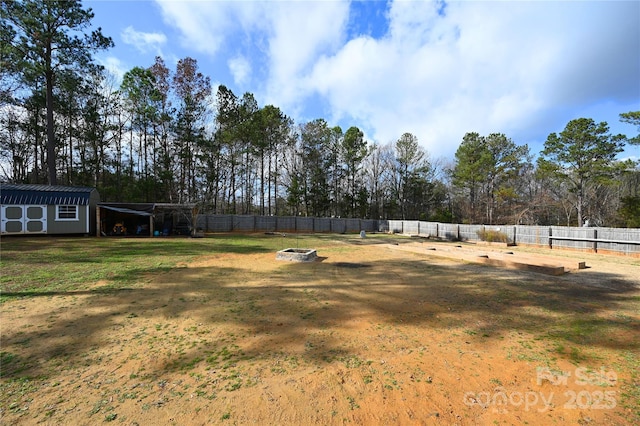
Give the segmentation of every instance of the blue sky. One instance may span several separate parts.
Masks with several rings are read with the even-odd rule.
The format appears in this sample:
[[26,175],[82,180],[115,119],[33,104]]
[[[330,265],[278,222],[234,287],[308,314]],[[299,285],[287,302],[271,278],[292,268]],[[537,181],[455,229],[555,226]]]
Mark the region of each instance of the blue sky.
[[[274,104],[299,123],[323,117],[332,125],[362,128],[368,141],[383,144],[396,141],[404,132],[412,132],[433,158],[451,159],[466,132],[475,131],[483,135],[495,132],[504,133],[518,144],[527,143],[536,155],[550,132],[561,132],[570,119],[586,117],[608,122],[613,133],[635,134],[639,130],[619,122],[619,113],[640,110],[640,1],[467,1],[463,2],[393,1],[315,1],[103,0],[83,2],[95,12],[94,24],[115,41],[115,48],[99,54],[97,59],[117,76],[136,66],[149,67],[157,54],[163,57],[171,70],[181,58],[191,57],[197,60],[201,71],[216,85],[225,84],[238,95],[251,91],[260,105]],[[624,156],[640,159],[640,146],[628,149]]]

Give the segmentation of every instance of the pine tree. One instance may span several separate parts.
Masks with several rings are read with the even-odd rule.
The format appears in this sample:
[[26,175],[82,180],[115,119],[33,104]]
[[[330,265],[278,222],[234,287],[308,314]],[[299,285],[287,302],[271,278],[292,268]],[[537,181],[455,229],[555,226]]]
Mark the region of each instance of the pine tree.
[[82,73],[94,66],[91,54],[95,51],[112,47],[113,43],[111,39],[103,35],[100,28],[91,32],[86,32],[94,15],[91,9],[83,9],[80,0],[26,0],[22,1],[0,0],[0,18],[2,22],[2,41],[7,43],[2,49],[2,56],[10,58],[14,65],[10,72],[19,73],[24,83],[33,87],[40,81],[44,82],[46,89],[47,154],[48,180],[51,185],[57,185],[56,154],[56,143],[54,129],[54,88],[58,82],[58,76],[65,72]]

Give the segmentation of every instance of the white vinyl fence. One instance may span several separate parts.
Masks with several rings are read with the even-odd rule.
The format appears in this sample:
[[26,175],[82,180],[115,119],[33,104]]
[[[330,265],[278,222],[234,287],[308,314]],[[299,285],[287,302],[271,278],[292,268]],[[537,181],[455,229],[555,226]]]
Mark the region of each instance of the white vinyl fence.
[[395,233],[451,240],[470,241],[480,241],[479,233],[483,231],[492,231],[505,234],[509,243],[555,248],[590,251],[598,253],[615,253],[640,256],[640,229],[544,226],[510,225],[474,225],[402,220],[384,220],[337,218],[321,218],[286,216],[213,215],[201,214],[198,218],[197,227],[207,232],[271,232],[294,233],[357,233],[361,231]]

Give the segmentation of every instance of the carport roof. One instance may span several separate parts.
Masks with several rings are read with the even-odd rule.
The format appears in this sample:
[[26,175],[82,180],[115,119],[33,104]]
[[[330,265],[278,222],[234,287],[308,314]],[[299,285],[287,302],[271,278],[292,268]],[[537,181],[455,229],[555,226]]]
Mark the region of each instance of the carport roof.
[[144,216],[152,216],[154,209],[154,203],[99,203],[98,207],[106,209],[123,213],[139,215]]
[[89,187],[56,186],[27,184],[16,184],[2,183],[0,186],[0,204],[7,205],[11,204],[14,205],[39,204],[44,205],[89,205],[91,193],[97,189]]
[[99,203],[98,207],[123,213],[145,216],[152,216],[158,209],[168,210],[192,208],[196,205],[194,204],[181,204],[159,203]]

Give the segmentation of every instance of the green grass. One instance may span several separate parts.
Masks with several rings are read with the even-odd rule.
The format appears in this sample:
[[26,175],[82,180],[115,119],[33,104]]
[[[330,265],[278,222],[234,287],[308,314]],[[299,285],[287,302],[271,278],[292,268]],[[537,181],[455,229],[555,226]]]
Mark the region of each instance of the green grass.
[[[320,245],[324,236],[295,236],[262,238],[240,235],[216,235],[203,239],[181,238],[116,238],[44,237],[36,238],[3,237],[1,243],[0,270],[0,303],[10,298],[57,294],[81,291],[114,291],[130,288],[143,281],[147,275],[167,272],[181,263],[190,261],[200,256],[222,253],[246,254],[275,252],[287,247]],[[92,286],[99,282],[103,283],[98,287]]]
[[[143,307],[139,299],[111,311],[104,319],[129,327],[131,343],[149,348],[128,355],[129,360],[154,356],[166,359],[163,369],[192,378],[191,390],[175,381],[167,392],[176,397],[192,395],[210,400],[227,392],[241,393],[260,382],[256,370],[278,375],[289,375],[308,367],[324,368],[326,363],[334,363],[360,377],[368,389],[408,390],[414,382],[433,383],[429,374],[416,368],[407,376],[388,371],[378,373],[364,354],[343,347],[324,343],[326,331],[334,332],[321,309],[341,307],[337,293],[330,297],[313,287],[286,287],[290,280],[315,283],[317,273],[324,271],[319,266],[274,268],[264,280],[270,286],[246,292],[240,284],[247,271],[214,267],[185,291],[178,291],[168,299]],[[396,320],[409,318],[426,329],[450,332],[451,337],[465,342],[495,344],[506,338],[508,358],[529,362],[534,366],[555,366],[557,358],[596,368],[602,355],[617,353],[621,363],[613,369],[622,377],[618,402],[636,419],[640,419],[639,360],[636,343],[624,338],[637,328],[636,310],[639,296],[611,293],[600,303],[600,294],[574,293],[559,280],[543,277],[531,282],[472,280],[454,270],[428,269],[438,277],[444,270],[458,280],[422,279],[428,267],[420,260],[397,262],[398,276],[410,282],[420,279],[419,284],[407,287],[421,296],[415,299],[427,301],[425,286],[434,293],[433,310],[444,312],[443,319],[432,316],[380,318],[372,327],[379,336],[400,336],[402,325]],[[216,235],[201,239],[181,238],[3,238],[0,262],[0,303],[14,299],[53,295],[128,292],[175,268],[207,256],[222,254],[270,254],[287,247],[316,247],[320,256],[335,257],[354,248],[337,240],[368,244],[392,239],[377,234],[362,241],[352,235],[276,236]],[[0,393],[5,395],[7,413],[24,410],[26,397],[37,395],[37,383],[52,382],[59,367],[69,365],[69,355],[53,347],[48,368],[32,370],[32,359],[24,354],[39,336],[28,328],[14,339],[14,347],[4,348],[0,355],[3,374]],[[292,303],[286,315],[294,327],[307,328],[319,334],[300,334],[304,352],[263,353],[246,342],[254,328],[267,337],[279,325],[277,320],[267,321],[271,309],[279,303]],[[120,374],[143,386],[121,389],[113,401],[144,400],[146,383],[154,389],[160,377],[140,366]],[[92,404],[93,421],[125,422],[123,411],[118,416],[107,396]],[[184,315],[205,311],[200,322],[175,322],[184,305],[190,308]],[[389,313],[374,301],[368,305],[369,287],[360,292],[363,302],[351,298],[348,302]],[[219,321],[239,325],[234,330],[218,336],[214,325]],[[108,361],[92,359],[93,347],[86,346],[81,364]],[[506,378],[496,375],[489,380],[490,386],[502,386]],[[397,350],[393,341],[381,340],[382,349]],[[352,411],[365,402],[347,398]],[[232,410],[220,412],[221,420],[231,419]],[[153,409],[155,403],[144,401],[141,410]],[[57,312],[47,317],[45,326],[55,321]],[[419,312],[410,302],[406,304],[408,311]],[[215,277],[217,285],[208,287],[210,277]],[[172,348],[165,357],[158,348]],[[335,277],[324,270],[327,282]],[[155,306],[160,316],[148,313]],[[353,278],[355,290],[362,284]],[[379,291],[394,294],[381,285]],[[612,307],[616,308],[612,315],[605,312]],[[322,288],[332,292],[331,284]]]
[[627,380],[623,380],[620,386],[620,405],[626,409],[629,416],[629,421],[636,424],[640,424],[640,356],[637,352],[626,351],[622,355],[626,365],[622,368],[630,372],[630,378]]

